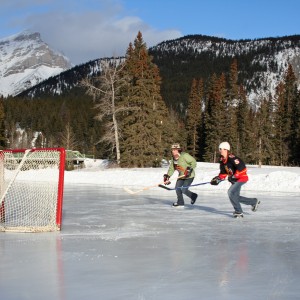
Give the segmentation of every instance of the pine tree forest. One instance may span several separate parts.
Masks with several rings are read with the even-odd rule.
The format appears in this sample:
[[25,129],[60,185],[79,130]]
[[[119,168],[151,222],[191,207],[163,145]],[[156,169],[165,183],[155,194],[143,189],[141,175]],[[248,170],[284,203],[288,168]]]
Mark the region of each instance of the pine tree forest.
[[[277,86],[275,95],[259,100],[260,105],[255,107],[249,103],[245,87],[239,81],[239,62],[237,58],[233,58],[227,72],[213,73],[207,78],[194,77],[191,81],[187,108],[184,113],[175,110],[162,96],[161,87],[163,82],[158,66],[154,63],[140,31],[133,43],[129,43],[124,62],[112,65],[107,74],[115,74],[113,85],[102,74],[87,83],[75,88],[67,94],[30,99],[15,97],[0,100],[0,148],[62,147],[69,148],[97,158],[106,158],[122,167],[160,167],[163,159],[170,159],[170,146],[173,142],[182,144],[183,148],[199,161],[218,162],[218,146],[223,141],[227,141],[231,144],[232,152],[242,158],[247,164],[266,165],[300,166],[300,92],[297,87],[297,79],[291,64],[287,69],[283,79]],[[103,93],[88,93],[88,85],[100,89]]]

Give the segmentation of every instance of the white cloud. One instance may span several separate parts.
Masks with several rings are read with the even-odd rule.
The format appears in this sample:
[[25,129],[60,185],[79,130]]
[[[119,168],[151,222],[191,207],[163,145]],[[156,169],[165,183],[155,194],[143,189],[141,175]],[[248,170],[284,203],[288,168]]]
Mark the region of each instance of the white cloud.
[[129,43],[134,41],[138,31],[142,32],[144,40],[149,48],[150,47],[164,40],[173,39],[183,35],[177,30],[168,30],[160,31],[155,29],[136,16],[122,16],[123,12],[119,5],[113,6],[105,6],[94,11],[88,10],[77,11],[53,10],[50,12],[33,14],[27,17],[24,21],[24,27],[41,33],[42,39],[55,49],[64,53],[75,64],[83,63],[96,58],[125,55]]

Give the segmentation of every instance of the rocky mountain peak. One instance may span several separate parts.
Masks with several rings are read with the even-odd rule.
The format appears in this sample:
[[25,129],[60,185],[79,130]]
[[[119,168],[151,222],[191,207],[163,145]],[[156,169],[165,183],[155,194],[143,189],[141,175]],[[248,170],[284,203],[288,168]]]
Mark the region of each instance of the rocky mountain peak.
[[67,57],[49,47],[49,45],[42,41],[40,34],[41,33],[25,31],[24,32],[0,40],[0,93],[4,96],[15,95],[27,89],[52,76],[54,76],[71,67],[71,64]]

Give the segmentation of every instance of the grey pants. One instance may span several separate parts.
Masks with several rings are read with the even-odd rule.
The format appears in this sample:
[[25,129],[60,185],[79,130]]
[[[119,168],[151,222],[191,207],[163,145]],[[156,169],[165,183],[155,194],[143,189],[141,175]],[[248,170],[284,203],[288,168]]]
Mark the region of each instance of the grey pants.
[[178,179],[175,186],[176,190],[177,198],[177,202],[179,205],[183,205],[184,203],[183,194],[194,200],[197,195],[197,194],[192,192],[187,189],[189,188],[179,188],[191,185],[194,179],[195,178],[190,178],[186,179]]
[[228,191],[228,195],[232,205],[233,205],[235,211],[241,213],[243,212],[240,203],[242,203],[246,205],[255,205],[257,200],[256,198],[249,198],[241,196],[240,195],[241,187],[247,182],[234,182],[236,183],[232,184]]

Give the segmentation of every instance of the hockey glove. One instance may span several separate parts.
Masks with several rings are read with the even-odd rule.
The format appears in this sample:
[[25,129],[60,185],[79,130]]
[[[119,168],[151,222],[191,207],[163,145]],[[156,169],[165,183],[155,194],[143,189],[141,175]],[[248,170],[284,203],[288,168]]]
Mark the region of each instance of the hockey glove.
[[210,183],[212,184],[210,185],[217,185],[222,181],[220,177],[218,176],[217,176],[213,178]]
[[193,169],[192,167],[187,167],[184,173],[184,175],[186,178],[190,177],[191,173],[192,173]]
[[228,176],[228,181],[233,184],[236,182],[237,182],[238,179],[233,176],[235,175],[230,175],[232,176]]
[[165,185],[169,185],[171,182],[169,180],[170,176],[168,174],[164,174],[163,177],[164,183]]

